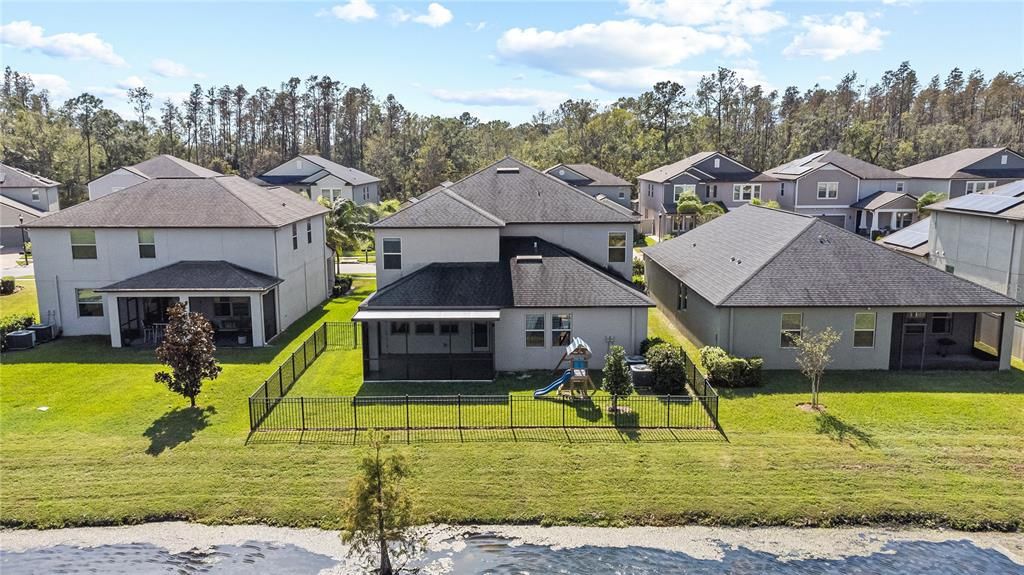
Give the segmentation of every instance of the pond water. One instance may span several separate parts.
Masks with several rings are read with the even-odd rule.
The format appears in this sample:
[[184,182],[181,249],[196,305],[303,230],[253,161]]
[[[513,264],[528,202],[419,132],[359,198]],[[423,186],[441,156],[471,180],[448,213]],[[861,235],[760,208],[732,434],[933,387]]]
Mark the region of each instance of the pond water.
[[[753,536],[750,546],[711,539],[701,552],[690,553],[641,545],[582,545],[564,546],[533,542],[487,532],[475,533],[467,531],[434,539],[424,553],[407,564],[424,575],[459,574],[516,574],[585,573],[589,574],[786,575],[835,574],[1024,575],[1024,567],[999,550],[977,545],[969,539],[923,540],[896,539],[870,546],[845,556],[799,556],[770,550],[771,540]],[[128,542],[132,537],[117,537],[111,544],[96,544],[98,540],[25,547],[20,544],[9,550],[4,540],[19,533],[7,531],[0,538],[0,571],[5,575],[45,573],[110,573],[137,574],[178,573],[241,574],[245,573],[308,574],[361,573],[337,549],[321,544],[303,545],[303,538],[284,543],[253,540],[188,548],[150,542]]]

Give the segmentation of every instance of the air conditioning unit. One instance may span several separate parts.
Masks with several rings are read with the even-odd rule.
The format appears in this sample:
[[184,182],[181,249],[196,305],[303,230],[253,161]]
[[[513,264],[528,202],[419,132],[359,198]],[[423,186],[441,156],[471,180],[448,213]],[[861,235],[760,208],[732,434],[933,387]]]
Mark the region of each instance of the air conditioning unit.
[[30,349],[35,346],[35,336],[34,332],[27,330],[18,330],[7,334],[5,339],[8,350],[21,350]]
[[52,324],[47,323],[45,324],[36,324],[30,325],[27,329],[35,334],[35,341],[38,343],[45,343],[54,340],[56,337],[56,327]]

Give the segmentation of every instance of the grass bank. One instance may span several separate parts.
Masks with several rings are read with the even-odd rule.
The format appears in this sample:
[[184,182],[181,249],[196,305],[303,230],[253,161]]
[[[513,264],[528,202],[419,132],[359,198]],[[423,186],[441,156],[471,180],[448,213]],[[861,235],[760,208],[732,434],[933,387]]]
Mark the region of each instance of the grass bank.
[[[509,438],[482,435],[426,435],[400,447],[416,469],[411,487],[421,521],[501,523],[804,525],[896,523],[1010,530],[1024,528],[1024,416],[1024,380],[1020,373],[901,374],[852,372],[828,374],[824,384],[825,417],[798,411],[793,405],[807,399],[806,385],[798,373],[772,373],[763,388],[725,393],[719,411],[727,437],[649,432],[629,436],[610,430],[548,431]],[[362,448],[350,435],[311,434],[300,438],[267,434],[246,443],[248,420],[245,398],[322,319],[346,320],[373,285],[361,280],[352,296],[330,302],[284,334],[273,349],[221,352],[225,372],[202,392],[197,411],[153,381],[153,351],[111,350],[103,339],[68,339],[27,352],[4,355],[0,378],[0,522],[9,526],[50,527],[131,523],[172,518],[215,523],[262,522],[277,525],[338,527],[340,500]],[[358,351],[324,355],[292,393],[360,393]]]
[[38,318],[38,307],[35,282],[33,278],[16,278],[16,289],[15,293],[8,295],[0,296],[0,316],[15,314],[32,313]]

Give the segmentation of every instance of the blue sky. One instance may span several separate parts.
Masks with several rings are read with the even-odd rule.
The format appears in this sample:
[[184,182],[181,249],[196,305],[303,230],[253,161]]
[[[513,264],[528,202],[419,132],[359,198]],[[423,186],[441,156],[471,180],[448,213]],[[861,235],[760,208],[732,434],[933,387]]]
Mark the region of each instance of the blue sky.
[[856,71],[864,83],[874,83],[883,72],[909,59],[923,82],[936,72],[944,76],[951,67],[979,68],[987,75],[1024,69],[1024,2],[927,2],[912,0],[861,2],[791,2],[764,0],[623,0],[619,2],[387,2],[371,0],[341,0],[334,2],[61,2],[4,0],[0,21],[3,64],[28,73],[60,99],[87,91],[101,96],[112,108],[126,113],[125,88],[144,84],[160,98],[179,98],[194,84],[244,84],[251,90],[261,85],[275,87],[290,76],[328,75],[346,85],[368,84],[380,97],[393,93],[414,112],[453,115],[467,110],[486,120],[526,121],[538,108],[550,109],[566,98],[591,98],[608,103],[623,95],[634,95],[661,79],[675,79],[692,89],[701,75],[721,65],[736,69],[747,82],[781,90],[788,86],[833,85],[845,72]]

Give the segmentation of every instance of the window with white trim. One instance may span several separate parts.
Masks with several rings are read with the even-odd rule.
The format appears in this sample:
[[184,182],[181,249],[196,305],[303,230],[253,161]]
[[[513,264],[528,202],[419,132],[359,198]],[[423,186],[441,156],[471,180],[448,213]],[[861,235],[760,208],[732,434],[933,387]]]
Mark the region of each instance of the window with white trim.
[[568,346],[572,339],[571,328],[572,330],[572,314],[551,314],[551,345],[561,347]]
[[689,193],[690,194],[696,195],[696,184],[678,184],[673,186],[674,196],[674,202],[677,203],[682,195]]
[[307,244],[311,244],[313,239],[312,226],[311,220],[307,220],[306,225]]
[[1002,154],[1000,160],[1000,164],[1002,165],[1006,165],[1008,161],[1008,155],[1006,154]]
[[390,324],[390,333],[393,335],[408,334],[409,330],[409,322],[401,322],[391,321]]
[[138,243],[139,257],[145,259],[151,259],[156,257],[155,236],[154,230],[150,229],[140,229],[137,231]]
[[40,200],[40,193],[38,189],[34,188],[33,188],[31,192],[31,201],[34,202],[39,202]]
[[733,184],[733,200],[738,202],[743,201],[748,202],[754,199],[761,199],[761,184]]
[[948,312],[942,313],[934,313],[930,315],[931,325],[931,333],[936,334],[952,334],[953,313]]
[[858,348],[870,348],[874,347],[876,320],[876,313],[872,312],[855,313],[854,322],[853,347]]
[[525,317],[525,343],[526,347],[545,347],[545,316],[542,314],[527,314]]
[[838,192],[839,182],[817,182],[817,199],[838,199]]
[[618,193],[618,197],[620,200],[625,199],[625,192],[621,191]]
[[996,181],[967,181],[966,184],[966,193],[969,194],[984,191],[988,189],[992,188],[996,186]]
[[298,232],[297,223],[292,223],[291,227],[293,250],[298,250]]
[[679,281],[677,291],[677,311],[683,311],[687,309],[688,297],[688,287],[683,283]]
[[619,263],[626,262],[627,250],[626,232],[609,232],[608,237],[608,263]]
[[912,224],[913,216],[913,212],[897,212],[895,215],[895,229],[901,229]]
[[303,167],[303,162],[300,158],[295,161],[295,165],[296,169],[302,169]]
[[97,250],[95,230],[89,229],[72,229],[70,232],[70,240],[73,259],[97,259]]
[[905,190],[905,183],[903,182],[897,182],[896,185],[896,192],[899,193],[903,193]]
[[96,292],[92,289],[85,289],[79,288],[75,290],[78,313],[78,317],[95,317],[104,315],[103,310],[102,295]]
[[383,269],[388,270],[398,270],[402,268],[402,259],[401,238],[384,238],[382,241],[382,251]]
[[781,330],[780,347],[785,348],[795,348],[794,338],[802,335],[802,313],[781,313]]
[[720,168],[720,160],[719,158],[715,158],[714,161],[714,168]]

